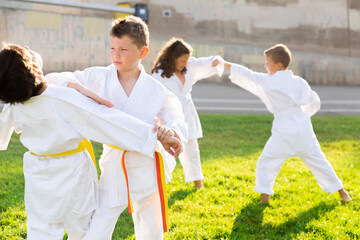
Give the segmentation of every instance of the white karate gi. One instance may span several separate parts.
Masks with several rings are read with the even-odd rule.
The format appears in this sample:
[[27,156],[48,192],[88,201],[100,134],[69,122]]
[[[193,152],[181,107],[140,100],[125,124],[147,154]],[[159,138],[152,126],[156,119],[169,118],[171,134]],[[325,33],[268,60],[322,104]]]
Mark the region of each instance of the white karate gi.
[[[162,119],[166,126],[176,131],[185,145],[187,138],[187,125],[184,120],[180,103],[176,96],[153,78],[147,74],[143,67],[137,81],[129,97],[127,96],[118,79],[114,64],[107,67],[94,67],[72,73],[54,73],[46,76],[50,82],[66,86],[67,82],[61,81],[70,77],[79,82],[100,96],[112,102],[115,108],[120,110],[148,123],[153,123],[155,117]],[[125,156],[125,163],[127,171],[131,199],[134,205],[134,212],[133,217],[135,228],[135,235],[137,239],[162,239],[162,222],[160,208],[160,201],[150,201],[157,191],[156,169],[154,157],[149,158],[134,152],[127,152]],[[126,183],[121,166],[121,157],[124,152],[105,145],[100,161],[101,175],[99,184],[100,192],[100,208],[96,211],[85,239],[110,239],[118,217],[127,206],[127,190]],[[164,150],[160,143],[160,148],[164,159],[166,182],[170,181],[172,172],[176,163],[174,158]],[[149,207],[150,204],[155,204],[155,207]]]
[[198,81],[216,74],[221,76],[223,71],[223,64],[219,64],[218,67],[213,67],[212,63],[215,58],[221,58],[218,56],[214,57],[207,57],[197,58],[191,57],[188,62],[187,71],[185,74],[185,83],[183,84],[179,78],[174,73],[170,78],[162,77],[161,75],[163,71],[161,69],[151,75],[163,84],[179,98],[182,105],[183,111],[185,116],[185,120],[188,124],[188,135],[189,139],[187,144],[184,149],[183,153],[178,156],[183,167],[185,178],[185,182],[190,182],[204,179],[201,168],[200,151],[198,145],[197,139],[203,137],[200,120],[191,96],[192,86]]
[[285,160],[290,157],[300,157],[309,168],[314,175],[318,183],[323,191],[332,193],[341,189],[342,184],[332,167],[321,150],[319,143],[313,130],[310,117],[320,109],[320,100],[317,94],[313,91],[305,80],[300,77],[293,75],[292,71],[288,70],[284,71],[278,71],[272,75],[254,72],[243,66],[232,64],[230,78],[232,82],[259,97],[264,103],[269,111],[274,114],[274,118],[271,137],[267,142],[263,151],[257,163],[256,172],[256,179],[255,190],[261,193],[270,194],[274,193],[273,188],[276,178]]
[[22,133],[20,139],[23,145],[36,155],[26,152],[23,161],[23,168],[25,179],[25,207],[28,218],[28,226],[27,239],[43,240],[62,239],[65,227],[70,239],[80,239],[85,233],[89,226],[91,215],[98,205],[97,200],[97,173],[89,154],[85,151],[62,157],[36,156],[61,153],[76,149],[82,139],[88,139],[142,152],[148,156],[153,156],[157,140],[156,133],[153,133],[153,126],[121,112],[98,104],[73,89],[53,86],[49,86],[42,94],[31,98],[23,104],[6,104],[0,115],[0,150],[6,150],[14,128],[17,133]]

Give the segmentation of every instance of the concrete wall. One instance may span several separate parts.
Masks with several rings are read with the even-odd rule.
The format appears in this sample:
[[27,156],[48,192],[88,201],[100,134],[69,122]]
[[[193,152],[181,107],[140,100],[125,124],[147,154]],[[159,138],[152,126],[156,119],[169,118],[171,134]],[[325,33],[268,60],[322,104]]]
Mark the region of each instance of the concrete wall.
[[0,9],[0,20],[5,23],[0,32],[0,39],[23,45],[27,45],[41,54],[44,60],[44,71],[46,72],[82,69],[89,66],[98,65],[105,65],[109,64],[109,39],[108,34],[112,19],[106,18],[71,15],[56,13],[28,10]]
[[[206,56],[218,54],[231,61],[243,64],[258,71],[264,71],[262,51],[276,43],[282,42],[291,48],[294,58],[291,67],[295,73],[301,75],[313,84],[337,84],[360,85],[360,0],[354,0],[208,0],[184,0],[180,1],[158,0],[147,0],[140,3],[147,3],[150,11],[150,24],[151,38],[150,53],[143,63],[149,73],[154,60],[163,43],[173,36],[181,37],[194,46],[194,56]],[[114,14],[109,12],[84,10],[73,8],[43,5],[0,0],[0,39],[29,46],[42,54],[45,62],[44,70],[48,72],[81,69],[89,66],[110,64],[109,57],[109,39],[108,34]],[[102,4],[115,5],[119,1],[103,0]],[[127,1],[133,4],[141,1]],[[88,0],[84,2],[100,2]],[[14,5],[9,8],[9,2]],[[212,80],[221,80],[214,77]]]
[[[151,20],[157,24],[152,31],[158,35],[185,35],[189,38],[202,41],[209,39],[213,42],[239,44],[264,47],[279,42],[284,42],[293,49],[301,51],[328,54],[348,55],[360,57],[360,2],[356,0],[349,1],[345,0],[258,0],[196,0],[171,1],[163,0],[152,0]],[[172,12],[172,18],[165,18],[160,13],[167,8]]]

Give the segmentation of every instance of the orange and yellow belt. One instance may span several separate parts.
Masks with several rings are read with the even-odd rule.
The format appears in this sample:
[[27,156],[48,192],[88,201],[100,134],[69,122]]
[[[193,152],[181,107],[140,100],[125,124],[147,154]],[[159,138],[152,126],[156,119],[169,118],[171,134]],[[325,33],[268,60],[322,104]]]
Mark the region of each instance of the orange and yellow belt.
[[86,149],[91,157],[93,162],[96,168],[96,166],[95,157],[92,145],[90,141],[86,139],[83,139],[79,144],[77,148],[73,150],[60,153],[56,154],[39,155],[34,153],[30,151],[31,154],[38,156],[43,156],[48,157],[46,156],[53,157],[57,157],[66,156],[81,152],[85,150]]
[[[156,150],[155,153],[156,166],[157,176],[158,189],[160,198],[163,227],[163,231],[165,232],[169,230],[168,206],[168,203],[166,187],[165,174],[163,158],[161,154]],[[115,149],[122,150],[123,152],[121,159],[121,164],[123,172],[125,177],[127,189],[128,199],[128,212],[129,214],[133,213],[133,207],[130,195],[128,177],[125,164],[125,153],[129,151],[125,150],[124,150],[118,147],[110,145],[107,146],[114,148]]]

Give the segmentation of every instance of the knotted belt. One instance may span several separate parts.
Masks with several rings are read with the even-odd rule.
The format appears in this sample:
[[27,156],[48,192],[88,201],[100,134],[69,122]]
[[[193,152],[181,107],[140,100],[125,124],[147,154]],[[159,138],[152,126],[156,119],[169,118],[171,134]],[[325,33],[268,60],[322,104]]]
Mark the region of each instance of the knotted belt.
[[59,157],[66,156],[81,152],[85,150],[85,148],[88,152],[96,168],[96,166],[95,157],[92,145],[90,141],[86,139],[83,139],[79,144],[77,148],[76,149],[60,153],[54,154],[39,155],[35,153],[30,151],[30,153],[37,156],[54,157]]
[[[165,232],[169,230],[168,207],[168,203],[165,178],[164,161],[162,155],[156,150],[155,149],[155,154],[156,166],[158,189],[160,198],[161,210],[163,226],[163,231]],[[125,153],[129,151],[120,148],[116,146],[108,145],[110,147],[123,151],[123,153],[121,159],[121,164],[123,172],[125,177],[127,189],[128,201],[128,213],[131,214],[133,213],[133,207],[130,194],[128,177],[126,168],[125,163]]]

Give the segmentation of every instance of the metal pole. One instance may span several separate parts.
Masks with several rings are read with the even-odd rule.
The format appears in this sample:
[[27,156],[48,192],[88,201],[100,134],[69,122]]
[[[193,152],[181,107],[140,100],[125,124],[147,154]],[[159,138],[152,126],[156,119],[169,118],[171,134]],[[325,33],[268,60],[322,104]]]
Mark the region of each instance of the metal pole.
[[[136,13],[134,8],[129,8],[116,6],[100,4],[84,2],[76,2],[57,0],[23,0],[22,2],[40,3],[41,4],[54,5],[68,7],[82,8],[86,9],[97,10],[107,11],[114,12],[119,12],[132,14]],[[7,1],[10,2],[16,2],[14,1]]]
[[351,58],[352,54],[352,49],[351,49],[352,47],[351,36],[350,19],[350,1],[352,0],[347,0],[347,16],[348,38],[348,53]]

